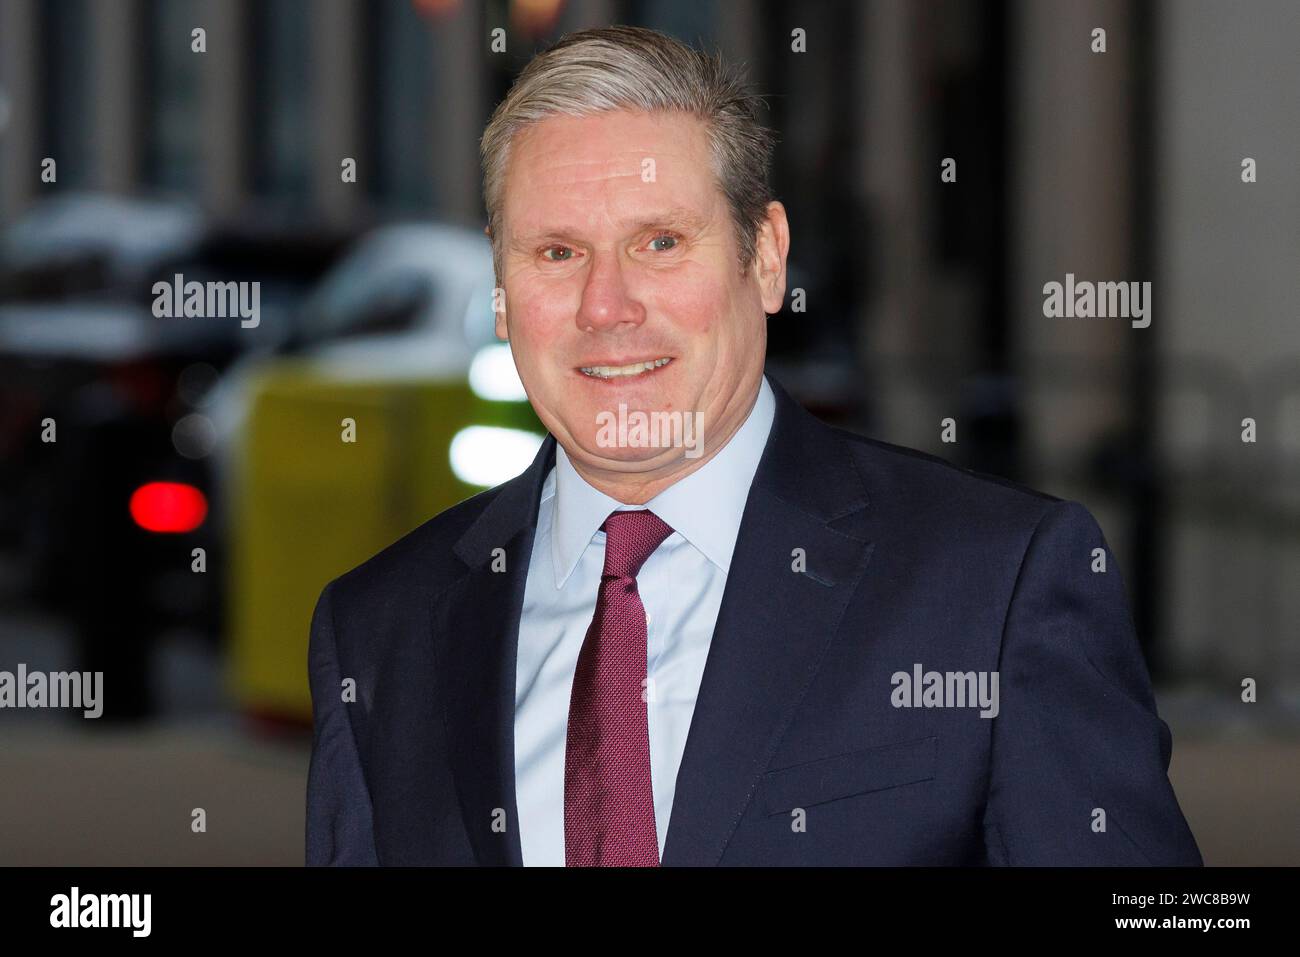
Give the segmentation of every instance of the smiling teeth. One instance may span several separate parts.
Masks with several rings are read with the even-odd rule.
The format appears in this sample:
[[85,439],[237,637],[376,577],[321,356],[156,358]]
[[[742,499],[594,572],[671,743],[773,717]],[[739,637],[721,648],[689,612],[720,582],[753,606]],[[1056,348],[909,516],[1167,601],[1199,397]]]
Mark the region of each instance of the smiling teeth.
[[604,378],[639,375],[644,372],[667,365],[672,358],[661,358],[618,367],[604,366],[583,367],[579,370],[589,376]]

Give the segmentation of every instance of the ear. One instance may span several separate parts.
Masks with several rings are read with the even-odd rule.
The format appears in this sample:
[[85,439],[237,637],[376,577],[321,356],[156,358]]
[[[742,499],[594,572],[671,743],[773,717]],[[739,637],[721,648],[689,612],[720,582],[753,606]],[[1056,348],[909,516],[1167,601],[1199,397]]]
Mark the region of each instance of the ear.
[[[495,336],[502,341],[508,341],[508,336],[504,305],[504,290],[500,287],[495,287],[493,291],[493,300],[495,316]],[[490,240],[492,235],[490,224],[484,226],[484,233]],[[499,302],[501,306],[500,310],[495,307]]]
[[495,287],[493,291],[493,302],[495,314],[495,336],[502,341],[508,341],[508,331],[505,307],[505,290],[500,287]]
[[760,224],[756,239],[755,259],[756,263],[756,276],[765,313],[770,315],[780,312],[784,305],[786,286],[787,261],[790,244],[789,224],[783,204],[774,200],[768,204],[765,220]]

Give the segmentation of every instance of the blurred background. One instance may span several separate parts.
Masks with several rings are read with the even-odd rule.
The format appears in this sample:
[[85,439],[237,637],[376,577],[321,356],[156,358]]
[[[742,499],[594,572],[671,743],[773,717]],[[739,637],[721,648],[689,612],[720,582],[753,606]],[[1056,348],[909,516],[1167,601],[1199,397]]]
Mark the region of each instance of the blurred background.
[[[1299,7],[1293,3],[914,0],[0,0],[0,671],[104,671],[103,717],[52,709],[0,710],[0,864],[300,864],[311,715],[305,668],[310,609],[324,584],[449,505],[523,470],[542,435],[492,328],[492,276],[476,144],[492,109],[530,56],[567,31],[615,22],[651,26],[746,63],[779,137],[773,181],[791,219],[790,285],[807,307],[771,317],[769,369],[809,408],[834,423],[1084,502],[1096,515],[1119,562],[1175,751],[1170,776],[1208,864],[1300,864],[1300,337],[1296,282],[1300,260]],[[1078,280],[1152,282],[1152,322],[1044,318],[1043,285]],[[177,276],[186,281],[260,284],[256,325],[234,318],[157,316]],[[207,810],[207,833],[190,831],[192,808]],[[956,442],[941,440],[943,419],[956,420]],[[1257,701],[1242,702],[1243,680],[1256,682]]]

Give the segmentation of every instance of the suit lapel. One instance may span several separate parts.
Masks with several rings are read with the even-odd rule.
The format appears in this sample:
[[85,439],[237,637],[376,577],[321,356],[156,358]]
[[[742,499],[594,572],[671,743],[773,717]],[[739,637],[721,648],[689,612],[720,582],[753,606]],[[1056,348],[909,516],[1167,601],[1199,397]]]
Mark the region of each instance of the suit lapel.
[[[773,427],[746,504],[679,771],[662,864],[667,865],[716,865],[806,688],[811,681],[869,562],[873,545],[865,539],[868,499],[841,437],[803,410],[773,381],[778,403]],[[801,554],[807,566],[803,573],[793,570]]]
[[[518,631],[542,485],[553,463],[554,439],[548,435],[530,468],[504,486],[457,543],[454,549],[469,571],[431,601],[436,670],[440,681],[448,752],[463,818],[476,858],[479,864],[522,866],[514,767],[514,716]],[[497,571],[502,554],[494,550],[504,549],[505,571]]]

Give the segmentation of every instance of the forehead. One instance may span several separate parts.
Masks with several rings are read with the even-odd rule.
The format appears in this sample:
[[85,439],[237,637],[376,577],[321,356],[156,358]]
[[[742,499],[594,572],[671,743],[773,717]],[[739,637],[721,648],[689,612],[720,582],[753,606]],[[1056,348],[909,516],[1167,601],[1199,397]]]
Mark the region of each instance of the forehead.
[[707,218],[718,196],[706,126],[697,117],[678,113],[639,113],[619,111],[584,117],[554,116],[531,125],[515,137],[507,169],[503,199],[503,215],[507,232],[518,235],[540,230],[590,227],[599,223],[632,224],[642,221],[648,211],[669,211]]

